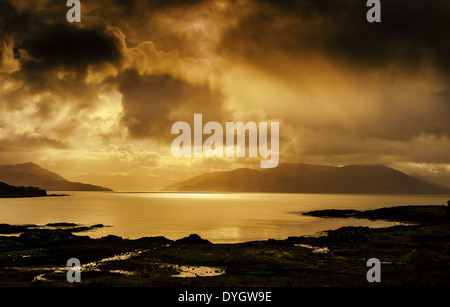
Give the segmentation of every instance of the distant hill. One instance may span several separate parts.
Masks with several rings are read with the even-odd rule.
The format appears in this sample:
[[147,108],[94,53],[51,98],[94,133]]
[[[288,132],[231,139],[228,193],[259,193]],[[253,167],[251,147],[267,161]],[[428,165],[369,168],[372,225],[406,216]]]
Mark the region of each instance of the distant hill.
[[116,191],[130,192],[147,191],[158,191],[175,181],[166,178],[142,174],[116,175],[92,174],[86,174],[88,175],[78,176],[72,179],[83,182],[90,182],[90,183],[102,186],[106,186]]
[[450,175],[425,176],[421,175],[418,175],[414,177],[416,177],[423,180],[435,183],[439,185],[447,186],[450,187]]
[[47,195],[46,191],[35,187],[28,187],[20,186],[18,187],[9,185],[3,182],[0,182],[0,198],[8,198],[29,197],[36,197],[47,196]]
[[211,173],[207,173],[193,177],[189,179],[174,183],[162,189],[162,191],[179,191],[179,190],[184,188],[184,187],[193,185],[201,183],[204,181],[222,173],[224,172],[213,172]]
[[265,192],[288,193],[325,193],[348,194],[450,194],[450,188],[413,177],[394,169],[380,165],[353,165],[338,167],[319,165],[312,165],[300,163],[284,163],[273,169],[259,170],[245,168],[212,174],[205,177],[197,176],[165,188],[164,190],[180,191],[205,192]]
[[49,191],[110,191],[111,189],[99,186],[76,182],[72,182],[55,173],[43,168],[36,164],[29,162],[31,163],[27,163],[12,165],[0,165],[0,181],[4,182],[10,185],[19,186],[30,186],[37,187]]

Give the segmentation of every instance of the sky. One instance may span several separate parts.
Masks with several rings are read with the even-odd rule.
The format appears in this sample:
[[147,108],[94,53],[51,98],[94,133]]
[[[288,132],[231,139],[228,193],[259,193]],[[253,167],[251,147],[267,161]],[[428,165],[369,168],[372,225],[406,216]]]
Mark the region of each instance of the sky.
[[447,36],[450,25],[450,4],[449,0],[415,1],[403,0],[381,1],[381,23],[368,23],[366,0],[295,0],[291,1],[249,0],[159,0],[149,1],[125,0],[81,1],[81,23],[68,23],[66,0],[0,0],[0,164],[33,162],[69,178],[91,173],[114,174],[140,173],[179,179],[207,172],[245,167],[259,168],[260,158],[174,158],[171,152],[171,126],[178,121],[193,122],[194,113],[202,113],[204,121],[280,122],[280,162],[298,162],[333,165],[364,164],[383,164],[419,176],[450,177],[450,41]]

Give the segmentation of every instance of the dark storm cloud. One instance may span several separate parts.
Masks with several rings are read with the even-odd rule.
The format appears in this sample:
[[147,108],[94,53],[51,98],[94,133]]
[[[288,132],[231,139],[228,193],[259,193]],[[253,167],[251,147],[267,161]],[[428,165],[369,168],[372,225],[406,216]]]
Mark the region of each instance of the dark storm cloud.
[[113,0],[111,4],[112,5],[118,6],[125,9],[127,13],[134,12],[141,9],[145,8],[150,11],[161,10],[173,8],[182,8],[191,7],[203,3],[213,1],[211,0],[169,0],[171,1],[163,0]]
[[91,2],[85,6],[92,6],[87,15],[88,16],[105,20],[112,25],[119,27],[126,36],[126,40],[128,47],[135,47],[145,41],[150,41],[156,45],[158,50],[167,51],[173,51],[175,50],[183,56],[195,58],[210,56],[209,51],[204,54],[200,54],[198,46],[204,44],[203,39],[210,34],[211,29],[206,29],[204,33],[193,33],[189,27],[195,22],[214,14],[214,7],[218,1],[212,0],[153,0],[133,1],[123,0],[103,0],[105,1]]
[[[320,58],[344,73],[340,77],[359,82],[349,86],[352,81],[347,82],[347,91],[358,91],[361,101],[346,101],[330,95],[327,101],[308,101],[318,107],[311,109],[314,124],[331,125],[344,136],[407,141],[424,134],[440,136],[450,136],[450,125],[447,119],[450,115],[450,42],[446,28],[450,30],[450,2],[445,0],[424,2],[403,0],[381,1],[381,23],[369,23],[366,19],[366,1],[356,0],[327,0],[259,1],[247,1],[235,26],[225,32],[217,51],[229,58],[237,59],[284,80],[301,93],[304,87],[307,91],[309,79],[317,82],[316,88],[324,94],[340,88],[328,88],[332,84],[320,80],[326,73],[319,70],[324,66],[304,65],[307,60]],[[306,119],[291,123],[307,129],[312,127]],[[327,105],[339,112],[320,112],[322,105]],[[349,108],[345,112],[338,108]],[[297,107],[302,108],[300,100]]]
[[13,4],[13,2],[5,0],[0,0],[0,34],[3,36],[14,33],[16,36],[22,33],[26,33],[26,30],[29,30],[29,27],[32,23],[33,18],[31,13],[27,12],[19,12]]
[[[0,94],[1,121],[9,122],[9,112],[21,112],[22,123],[16,122],[5,127],[8,137],[2,139],[3,148],[21,148],[28,144],[30,148],[43,147],[66,148],[70,145],[67,140],[82,124],[74,119],[84,110],[96,109],[102,86],[88,81],[89,71],[100,72],[103,65],[110,65],[119,68],[124,48],[120,32],[110,28],[107,22],[68,23],[66,19],[66,1],[53,1],[41,2],[0,0],[0,70],[7,61],[9,66],[0,73],[0,85],[4,86]],[[64,121],[60,120],[61,114],[65,114],[69,117]]]
[[[337,50],[341,54],[345,54],[351,60],[377,65],[394,60],[414,68],[418,61],[430,58],[436,66],[444,68],[450,74],[450,60],[447,55],[450,51],[450,43],[444,29],[450,28],[450,2],[443,0],[431,1],[424,4],[417,1],[399,0],[401,1],[382,1],[382,22],[373,24],[366,22],[364,12],[354,8],[354,14],[347,16],[353,19],[357,15],[363,17],[358,24],[344,23],[343,18],[335,18],[335,25],[344,24],[336,34],[326,39],[327,47],[331,50]],[[343,5],[340,12],[343,12],[347,8]],[[355,6],[354,1],[349,1],[351,6]]]
[[39,29],[39,34],[30,36],[24,39],[22,43],[17,45],[15,49],[18,54],[21,49],[25,50],[32,59],[22,63],[24,70],[32,69],[49,69],[57,67],[63,67],[69,69],[81,69],[85,68],[89,65],[116,61],[120,59],[120,48],[119,44],[113,36],[100,29],[85,29],[66,24],[46,25]]
[[170,75],[141,75],[133,70],[125,71],[125,72],[118,77],[119,90],[123,97],[122,99],[123,111],[122,123],[127,127],[131,137],[136,138],[149,138],[167,141],[172,139],[170,132],[172,124],[180,120],[189,122],[193,120],[193,113],[200,113],[211,120],[220,120],[226,113],[221,93],[213,90],[207,85],[196,85],[174,77]]
[[[65,2],[51,0],[44,3],[35,2],[31,3],[0,0],[0,42],[10,41],[19,69],[4,76],[16,86],[9,86],[7,91],[0,94],[1,106],[14,111],[24,110],[32,103],[35,110],[31,117],[36,122],[50,120],[62,109],[75,115],[84,109],[95,108],[102,87],[116,86],[122,97],[123,112],[122,123],[128,129],[130,137],[165,140],[170,134],[170,128],[175,120],[188,120],[193,117],[194,112],[210,115],[211,120],[219,120],[223,118],[224,107],[222,94],[213,90],[207,84],[194,84],[189,80],[176,77],[170,72],[151,72],[141,75],[134,71],[123,71],[123,62],[129,59],[128,48],[125,44],[125,39],[134,46],[146,41],[156,40],[169,49],[184,50],[183,46],[187,46],[190,38],[158,22],[152,23],[152,16],[175,10],[182,11],[210,1],[201,0],[189,1],[124,1],[112,0],[99,3],[82,3],[83,22],[79,24],[71,24],[66,21],[65,16],[67,9]],[[118,76],[104,80],[99,84],[88,82],[88,72],[102,76],[103,63],[112,66]],[[67,128],[60,124],[53,134],[61,138],[70,137],[70,131],[74,130],[71,124],[67,123]],[[42,140],[43,146],[59,145]],[[195,45],[190,44],[192,51],[189,55],[195,55]],[[3,45],[0,43],[0,54],[4,54]]]
[[430,1],[426,3],[406,0],[388,1],[381,1],[381,23],[369,23],[366,19],[367,8],[366,1],[356,0],[321,0],[317,1],[305,0],[282,1],[266,0],[264,1],[250,1],[252,8],[242,17],[237,25],[224,36],[221,47],[240,56],[245,56],[250,61],[254,55],[258,61],[266,51],[277,50],[293,55],[301,56],[303,52],[313,51],[334,56],[337,61],[345,60],[348,64],[377,66],[394,60],[412,67],[419,61],[429,58],[438,66],[450,73],[450,44],[446,29],[450,29],[450,2],[445,0]]
[[63,2],[50,1],[47,6],[42,8],[36,3],[36,11],[33,11],[33,7],[25,9],[12,1],[0,0],[0,40],[12,39],[15,57],[20,60],[23,70],[32,69],[46,70],[61,67],[69,70],[78,69],[84,69],[90,65],[120,60],[122,47],[120,40],[116,35],[106,27],[107,23],[86,24],[68,23],[65,17],[68,9]]

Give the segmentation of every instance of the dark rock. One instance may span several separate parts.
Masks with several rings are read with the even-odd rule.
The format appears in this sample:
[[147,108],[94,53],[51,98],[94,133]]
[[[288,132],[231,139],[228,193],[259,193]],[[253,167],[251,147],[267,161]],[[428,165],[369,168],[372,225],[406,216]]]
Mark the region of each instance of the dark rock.
[[35,225],[14,225],[4,224],[0,224],[0,233],[5,234],[9,234],[20,233],[25,231],[29,229],[27,228],[34,227],[38,227]]
[[73,223],[62,222],[58,223],[49,223],[44,226],[57,227],[70,227],[77,226],[77,224]]
[[382,208],[364,211],[350,210],[338,210],[334,209],[328,210],[320,210],[303,213],[305,215],[320,217],[349,218],[357,218],[377,220],[383,220],[403,222],[422,223],[432,223],[445,221],[447,219],[446,215],[447,207],[444,206],[428,205],[422,206],[402,206]]
[[79,227],[69,228],[65,230],[72,232],[80,232],[87,231],[91,229],[90,227],[82,226]]
[[8,249],[14,247],[22,246],[23,244],[12,239],[8,239],[2,240],[0,238],[0,248],[3,248]]
[[303,215],[313,216],[318,217],[348,217],[352,215],[353,214],[359,213],[359,211],[350,209],[351,210],[349,210],[328,209],[324,210],[319,210],[303,213]]
[[169,244],[173,243],[173,241],[164,237],[165,236],[157,236],[155,237],[145,237],[137,239],[136,238],[136,242],[138,242],[148,244],[156,244],[160,245],[165,244]]
[[203,239],[198,235],[196,234],[192,234],[188,236],[190,237],[186,237],[175,241],[176,244],[212,244],[210,241]]
[[109,241],[121,241],[124,239],[120,237],[115,235],[107,235],[109,236],[101,237],[100,240]]
[[64,230],[57,230],[39,229],[37,230],[30,230],[23,233],[18,236],[18,241],[24,244],[32,244],[43,245],[55,242],[59,242],[81,238],[72,234],[70,231]]
[[90,226],[90,228],[99,228],[106,227],[102,224],[97,224]]

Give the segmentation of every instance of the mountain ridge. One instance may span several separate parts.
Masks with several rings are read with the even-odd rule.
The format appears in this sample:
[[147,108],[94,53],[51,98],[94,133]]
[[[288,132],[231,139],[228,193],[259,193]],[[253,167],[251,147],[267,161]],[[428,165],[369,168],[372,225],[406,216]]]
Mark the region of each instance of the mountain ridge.
[[[262,192],[285,193],[312,193],[345,194],[450,194],[450,188],[420,179],[384,165],[348,165],[339,167],[324,165],[319,165],[300,163],[282,163],[277,168],[262,170],[243,168],[213,174],[200,179],[202,175],[171,185],[173,191],[186,192]],[[163,190],[170,191],[170,186]]]
[[26,163],[22,163],[13,165],[0,165],[0,181],[15,186],[34,186],[49,191],[111,191],[111,189],[105,187],[89,184],[69,181],[60,175],[56,173],[43,168],[37,164],[30,162]]

